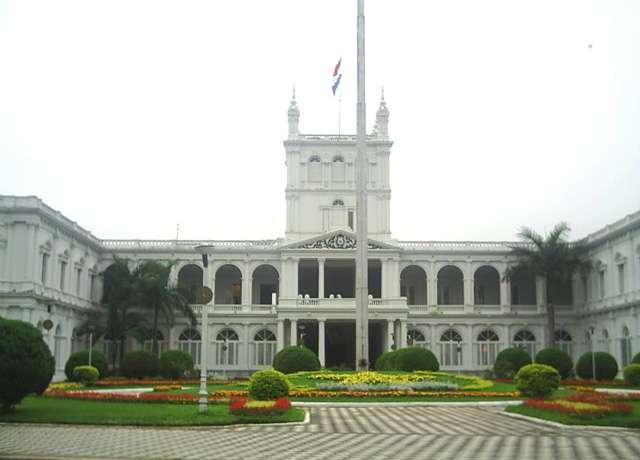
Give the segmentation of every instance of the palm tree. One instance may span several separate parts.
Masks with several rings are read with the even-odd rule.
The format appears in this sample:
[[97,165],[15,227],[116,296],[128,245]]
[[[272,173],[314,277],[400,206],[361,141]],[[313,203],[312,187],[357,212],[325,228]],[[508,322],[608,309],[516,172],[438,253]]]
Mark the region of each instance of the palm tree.
[[[141,313],[132,311],[134,306],[133,289],[133,278],[128,266],[127,260],[115,257],[114,263],[101,273],[103,280],[103,286],[102,305],[103,309],[91,312],[83,325],[77,331],[81,335],[92,332],[96,341],[104,336],[108,336],[115,341],[119,341],[119,357],[121,363],[124,352],[124,343],[127,337],[133,337],[141,341],[145,328],[145,318]],[[112,367],[115,367],[118,355],[114,353],[111,357],[112,361]]]
[[506,271],[504,278],[510,280],[519,270],[525,270],[537,277],[542,277],[545,282],[548,333],[547,338],[547,346],[552,348],[555,344],[555,331],[554,290],[551,288],[571,281],[575,272],[586,273],[591,267],[591,263],[584,257],[587,249],[583,240],[570,242],[566,239],[571,229],[566,222],[560,222],[544,237],[528,227],[522,227],[517,235],[523,244],[508,245],[517,260],[517,264],[509,267]]
[[176,313],[180,313],[189,318],[193,324],[196,320],[195,316],[182,289],[168,285],[172,263],[166,265],[158,261],[150,260],[140,264],[132,274],[134,280],[133,285],[134,296],[138,305],[153,312],[153,320],[151,328],[152,344],[152,350],[153,354],[158,354],[158,342],[157,338],[159,318],[161,314],[168,325],[173,325]]

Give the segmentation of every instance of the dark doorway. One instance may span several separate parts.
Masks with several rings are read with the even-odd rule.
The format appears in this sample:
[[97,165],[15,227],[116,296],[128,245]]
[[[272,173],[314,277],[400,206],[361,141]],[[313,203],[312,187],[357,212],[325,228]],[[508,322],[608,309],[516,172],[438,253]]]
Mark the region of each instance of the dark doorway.
[[311,322],[306,321],[298,323],[298,344],[310,349],[318,356],[318,325],[316,321]]
[[326,361],[325,368],[336,367],[350,369],[354,369],[355,365],[355,322],[327,322],[325,329],[325,359]]
[[383,353],[383,337],[384,339],[383,323],[379,322],[369,322],[369,367],[372,368],[375,363],[376,359]]

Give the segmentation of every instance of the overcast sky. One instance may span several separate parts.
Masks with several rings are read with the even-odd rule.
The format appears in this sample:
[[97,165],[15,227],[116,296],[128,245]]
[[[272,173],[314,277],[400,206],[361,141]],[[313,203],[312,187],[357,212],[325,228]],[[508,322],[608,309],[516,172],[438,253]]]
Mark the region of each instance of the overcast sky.
[[[37,196],[101,238],[175,238],[178,222],[181,238],[226,239],[276,238],[285,234],[285,173],[283,140],[287,132],[286,112],[295,83],[303,133],[336,133],[338,126],[338,103],[331,93],[331,72],[338,58],[343,57],[342,132],[355,132],[355,76],[356,0],[199,1],[0,1],[0,194]],[[512,240],[519,226],[527,225],[544,232],[563,219],[571,224],[574,237],[582,237],[640,208],[640,2],[636,0],[516,1],[373,0],[366,2],[367,114],[370,132],[383,84],[390,111],[390,134],[394,142],[391,157],[391,225],[394,238],[430,240]]]

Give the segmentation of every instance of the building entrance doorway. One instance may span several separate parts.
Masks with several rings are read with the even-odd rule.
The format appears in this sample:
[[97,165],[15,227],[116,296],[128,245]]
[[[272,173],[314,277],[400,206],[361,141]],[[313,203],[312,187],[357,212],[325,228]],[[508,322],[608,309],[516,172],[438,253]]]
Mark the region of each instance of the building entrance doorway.
[[[356,348],[355,337],[355,321],[347,322],[327,322],[325,329],[325,360],[326,362],[325,367],[339,367],[349,369],[355,369],[355,363]],[[383,351],[383,341],[384,337],[383,324],[380,322],[369,322],[369,361],[371,368],[377,358]]]

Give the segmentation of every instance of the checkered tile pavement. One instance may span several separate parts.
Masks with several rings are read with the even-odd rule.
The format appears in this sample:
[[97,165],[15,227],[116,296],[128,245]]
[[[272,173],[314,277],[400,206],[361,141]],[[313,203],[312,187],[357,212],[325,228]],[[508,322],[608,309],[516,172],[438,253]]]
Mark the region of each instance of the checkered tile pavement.
[[246,426],[190,429],[168,428],[81,427],[73,426],[0,424],[0,458],[57,459],[222,459],[226,460],[264,458],[271,460],[324,459],[340,460],[381,459],[443,459],[470,460],[487,459],[506,460],[553,459],[564,460],[611,459],[622,460],[640,459],[640,432],[631,430],[561,429],[499,415],[500,408],[448,407],[389,407],[337,408],[312,408],[310,424],[293,426]]

